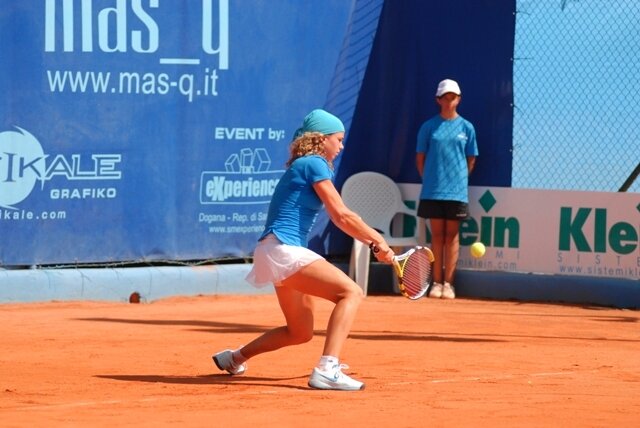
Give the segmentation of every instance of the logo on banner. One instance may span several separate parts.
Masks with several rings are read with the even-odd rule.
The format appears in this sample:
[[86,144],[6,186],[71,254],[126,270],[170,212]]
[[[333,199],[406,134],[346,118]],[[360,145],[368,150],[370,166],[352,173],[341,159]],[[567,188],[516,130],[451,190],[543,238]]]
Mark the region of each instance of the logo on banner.
[[[45,153],[39,141],[31,133],[17,126],[15,131],[8,131],[0,132],[0,207],[8,209],[15,209],[15,205],[26,199],[31,193],[39,181],[43,188],[44,183],[56,177],[63,177],[70,181],[105,180],[121,179],[121,172],[116,168],[121,160],[121,154],[91,154],[91,161],[84,158],[79,154],[73,154],[69,156],[59,155],[52,156]],[[58,188],[50,189],[49,195],[51,199],[93,199],[116,198],[116,189],[112,187]]]
[[282,170],[270,171],[271,161],[267,151],[263,148],[252,149],[244,148],[228,157],[225,162],[225,171],[203,171],[201,175],[200,202],[205,205],[216,204],[268,204],[283,172]]
[[464,268],[509,271],[518,271],[521,228],[518,218],[511,216],[507,217],[496,214],[494,208],[498,202],[491,190],[486,190],[477,201],[477,207],[484,211],[484,215],[470,217],[460,223],[460,245],[469,246],[476,242],[482,242],[490,252],[488,256],[481,259],[471,257],[468,251],[461,252],[461,256],[458,262],[458,267]]
[[33,135],[18,127],[19,132],[9,131],[0,133],[0,206],[9,208],[25,199],[30,194],[36,183],[44,176],[45,166],[45,156],[41,145]]
[[[185,49],[185,43],[200,44],[201,54],[194,54],[191,46],[187,49],[191,54],[184,56],[180,50],[174,53],[178,56],[163,56],[158,59],[158,66],[145,70],[134,69],[114,70],[66,67],[46,70],[46,79],[51,93],[65,93],[158,96],[177,94],[186,97],[189,103],[219,95],[219,71],[230,70],[229,0],[201,0],[199,25],[184,26],[198,34],[181,35],[180,48]],[[44,52],[58,55],[72,55],[81,51],[83,58],[95,52],[102,54],[133,54],[154,55],[167,50],[160,48],[174,37],[167,36],[174,27],[163,28],[158,16],[175,13],[172,9],[180,2],[167,2],[161,5],[158,0],[148,0],[147,5],[140,0],[130,2],[123,0],[105,6],[89,0],[78,1],[70,0],[46,0],[44,11]],[[210,65],[215,57],[218,64]]]
[[[491,247],[517,249],[520,245],[520,224],[517,218],[513,217],[507,217],[483,215],[478,219],[471,217],[461,223],[461,236],[460,243],[463,245],[470,245],[477,241]],[[497,202],[493,194],[488,189],[478,200],[480,206],[488,215]]]
[[[619,221],[612,224],[606,208],[594,208],[580,207],[576,208],[569,206],[560,208],[559,240],[558,249],[562,251],[570,251],[573,246],[578,252],[589,253],[606,253],[610,250],[618,254],[624,255],[631,254],[637,251],[640,241],[640,229],[635,225],[626,221]],[[585,224],[591,219],[592,226],[588,228]],[[640,204],[635,208],[640,212]]]

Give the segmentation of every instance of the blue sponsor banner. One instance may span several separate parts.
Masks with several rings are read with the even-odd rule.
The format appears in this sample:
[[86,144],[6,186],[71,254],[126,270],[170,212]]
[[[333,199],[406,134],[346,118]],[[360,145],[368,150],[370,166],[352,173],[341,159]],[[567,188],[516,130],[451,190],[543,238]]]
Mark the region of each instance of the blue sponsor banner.
[[292,0],[7,0],[0,11],[0,171],[0,266],[158,260],[186,260],[249,256],[262,229],[272,190],[283,172],[291,137],[306,112],[325,103],[349,20],[351,2],[343,0],[304,1]]

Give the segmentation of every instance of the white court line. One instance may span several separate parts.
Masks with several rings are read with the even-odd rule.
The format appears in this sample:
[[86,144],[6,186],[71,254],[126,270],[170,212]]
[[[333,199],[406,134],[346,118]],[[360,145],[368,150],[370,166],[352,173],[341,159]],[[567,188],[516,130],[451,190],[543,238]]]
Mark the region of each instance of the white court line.
[[[85,401],[65,403],[33,405],[27,405],[18,407],[8,408],[8,410],[20,411],[43,410],[54,409],[75,408],[95,406],[112,405],[122,404],[139,403],[159,401],[163,399],[166,400],[174,400],[178,397],[172,396],[165,397],[158,397],[128,400],[114,400],[92,401]],[[278,390],[268,390],[266,391],[257,391],[248,394],[253,395],[278,394]]]
[[569,375],[575,374],[578,372],[574,372],[552,372],[542,373],[522,374],[518,375],[514,374],[509,374],[498,376],[474,377],[455,379],[440,379],[432,380],[431,383],[443,383],[466,382],[470,382],[492,380],[501,380],[517,378],[536,377],[551,377]]
[[31,405],[19,407],[12,408],[11,410],[21,411],[22,410],[43,410],[57,408],[72,408],[92,406],[103,405],[109,405],[126,403],[139,402],[146,402],[157,401],[157,398],[144,398],[146,399],[132,400],[115,400],[93,401],[87,401],[67,403],[51,404],[35,405]]
[[[443,383],[469,382],[473,382],[495,380],[501,380],[518,378],[537,377],[552,377],[572,375],[580,373],[593,372],[598,370],[589,370],[582,372],[571,371],[557,372],[547,372],[524,374],[508,374],[496,376],[482,376],[458,378],[440,379],[435,379],[427,382],[436,384]],[[402,385],[422,383],[424,382],[409,381],[405,382],[388,383],[390,385]]]

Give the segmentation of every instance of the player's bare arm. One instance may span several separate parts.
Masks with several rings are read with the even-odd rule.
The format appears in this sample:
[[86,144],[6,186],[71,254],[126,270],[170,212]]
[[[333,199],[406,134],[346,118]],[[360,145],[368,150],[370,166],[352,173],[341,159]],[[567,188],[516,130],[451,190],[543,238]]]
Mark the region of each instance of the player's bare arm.
[[349,235],[359,240],[368,244],[372,242],[381,250],[375,254],[377,259],[386,263],[391,263],[394,253],[386,243],[382,235],[364,223],[358,214],[349,209],[344,203],[341,197],[333,184],[330,180],[323,180],[313,185],[315,191],[324,204],[330,219],[336,226]]

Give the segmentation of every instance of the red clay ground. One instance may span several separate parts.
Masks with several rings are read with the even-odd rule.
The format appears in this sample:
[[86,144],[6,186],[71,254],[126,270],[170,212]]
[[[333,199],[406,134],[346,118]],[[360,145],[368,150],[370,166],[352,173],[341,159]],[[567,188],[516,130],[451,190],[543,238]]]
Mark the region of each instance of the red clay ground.
[[210,358],[212,352],[245,343],[259,333],[282,322],[274,295],[256,296],[211,296],[171,299],[139,304],[100,302],[64,302],[0,305],[0,332],[2,351],[0,358],[0,427],[66,426],[101,427],[217,426],[232,427],[321,427],[364,426],[375,427],[472,426],[510,427],[538,426],[638,426],[640,416],[640,315],[637,311],[552,305],[468,300],[440,301],[425,299],[414,302],[391,296],[368,296],[363,304],[342,359],[351,366],[350,373],[368,384],[363,392],[330,392],[310,390],[305,383],[321,351],[324,328],[331,306],[319,301],[314,341],[252,359],[245,377],[230,377],[217,371]]

